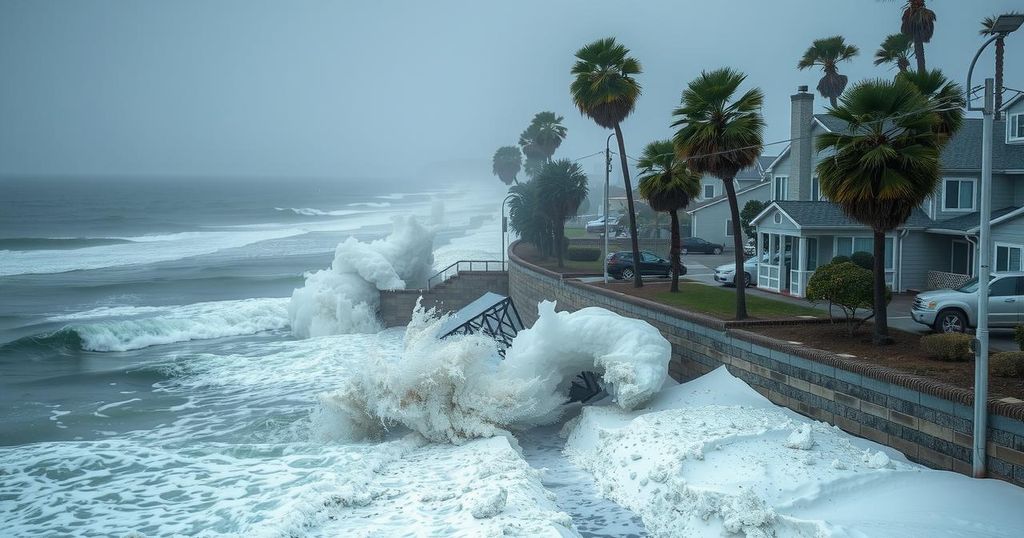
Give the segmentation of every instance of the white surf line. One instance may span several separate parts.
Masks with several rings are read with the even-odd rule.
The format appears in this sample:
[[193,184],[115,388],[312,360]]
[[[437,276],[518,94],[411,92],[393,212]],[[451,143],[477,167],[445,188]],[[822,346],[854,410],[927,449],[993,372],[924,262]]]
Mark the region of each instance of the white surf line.
[[584,537],[634,538],[649,536],[639,516],[611,500],[602,497],[592,474],[572,463],[561,453],[565,442],[558,434],[562,423],[551,426],[534,428],[524,432],[516,432],[516,437],[522,449],[524,458],[533,468],[541,471],[541,481],[545,488],[556,495],[555,502],[559,509],[570,515],[577,530]]
[[132,398],[127,400],[106,404],[98,408],[93,414],[94,416],[104,418],[109,418],[108,415],[103,414],[104,411],[134,402],[141,401],[141,398]]

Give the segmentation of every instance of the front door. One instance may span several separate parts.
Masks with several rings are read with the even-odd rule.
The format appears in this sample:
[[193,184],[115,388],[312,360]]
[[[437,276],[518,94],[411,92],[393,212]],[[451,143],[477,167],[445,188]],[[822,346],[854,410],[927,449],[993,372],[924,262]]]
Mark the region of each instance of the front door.
[[993,281],[990,286],[989,297],[989,321],[991,327],[1014,327],[1021,321],[1021,308],[1024,303],[1024,277],[1005,277]]

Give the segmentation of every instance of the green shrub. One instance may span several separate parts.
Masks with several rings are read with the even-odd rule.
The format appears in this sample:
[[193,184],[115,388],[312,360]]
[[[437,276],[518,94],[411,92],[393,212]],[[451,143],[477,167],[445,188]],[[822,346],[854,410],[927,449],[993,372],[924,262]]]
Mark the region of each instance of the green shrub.
[[582,247],[568,247],[567,258],[572,261],[596,261],[600,259],[602,252],[600,248]]
[[1001,352],[993,354],[989,360],[989,368],[991,373],[996,376],[1005,377],[1024,378],[1024,350],[1017,352]]
[[974,339],[970,335],[959,333],[944,333],[928,335],[921,338],[920,343],[922,349],[928,356],[942,361],[955,362],[963,362],[969,360],[972,354],[971,347],[971,343]]
[[[844,312],[850,336],[869,317],[857,318],[858,310],[873,310],[873,272],[848,261],[838,263],[834,262],[818,268],[808,281],[806,299],[812,302],[828,302],[830,313],[832,306],[838,306]],[[886,301],[891,300],[891,292],[887,290]]]
[[1019,349],[1024,352],[1024,324],[1016,326],[1014,334],[1014,339],[1018,345]]
[[872,254],[864,251],[859,251],[852,254],[849,259],[851,262],[865,269],[873,270],[874,258]]
[[839,264],[849,262],[851,261],[850,257],[846,256],[840,255],[832,258],[828,265]]

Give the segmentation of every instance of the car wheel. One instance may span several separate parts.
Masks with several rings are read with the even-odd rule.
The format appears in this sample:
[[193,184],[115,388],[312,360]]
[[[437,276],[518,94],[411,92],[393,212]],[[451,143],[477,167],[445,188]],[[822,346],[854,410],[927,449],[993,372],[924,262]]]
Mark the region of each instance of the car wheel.
[[687,274],[688,270],[686,266],[681,264],[680,265],[679,275],[681,276],[685,276]]
[[721,247],[715,247],[712,251],[712,252],[714,255],[718,255],[722,253],[722,251],[723,251]]
[[631,280],[635,277],[634,272],[632,268],[626,268],[622,270],[621,275],[622,279],[629,280]]
[[750,287],[752,279],[750,274],[748,273],[744,273],[744,287]]
[[948,309],[940,312],[936,318],[935,324],[934,328],[936,332],[945,333],[961,333],[965,332],[967,325],[966,319],[964,315],[961,311],[953,309]]

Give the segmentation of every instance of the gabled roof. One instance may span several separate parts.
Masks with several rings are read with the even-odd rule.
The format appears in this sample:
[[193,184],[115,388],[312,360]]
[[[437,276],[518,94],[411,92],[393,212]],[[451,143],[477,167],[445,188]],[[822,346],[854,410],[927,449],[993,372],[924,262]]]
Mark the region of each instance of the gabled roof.
[[[937,233],[942,233],[961,232],[965,234],[972,234],[976,232],[980,226],[980,212],[973,212],[952,219],[936,222],[928,229]],[[995,224],[1015,218],[1024,213],[1024,208],[1012,206],[992,211],[991,218],[991,223]]]
[[1024,100],[1024,93],[1018,93],[1012,98],[1005,102],[1000,110],[1007,110],[1014,105],[1019,101]]
[[[727,200],[727,195],[723,194],[712,198],[708,199],[687,209],[687,214],[692,214],[705,208],[723,202]],[[770,183],[766,181],[762,181],[741,189],[736,192],[737,196],[750,192],[754,190],[768,186]]]
[[[774,201],[752,221],[755,223],[770,212],[773,207],[779,209],[799,228],[865,228],[865,225],[851,218],[844,213],[839,206],[831,202],[821,201]],[[926,229],[935,223],[919,208],[915,208],[907,222],[898,229]]]

